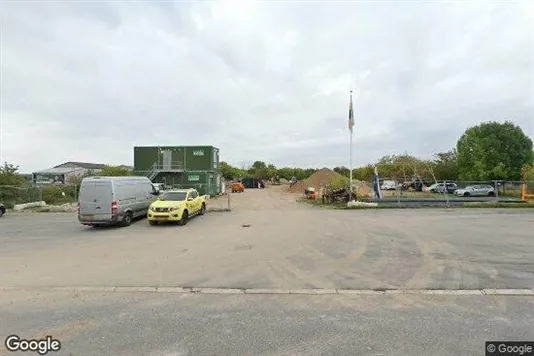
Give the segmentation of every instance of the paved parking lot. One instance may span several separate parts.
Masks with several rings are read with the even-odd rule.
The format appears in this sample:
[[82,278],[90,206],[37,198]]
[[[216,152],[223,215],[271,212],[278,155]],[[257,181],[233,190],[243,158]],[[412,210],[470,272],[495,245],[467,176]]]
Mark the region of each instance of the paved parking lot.
[[[8,214],[0,222],[1,335],[18,332],[30,337],[46,331],[61,336],[74,354],[99,355],[107,350],[116,355],[261,354],[284,355],[322,355],[338,349],[340,355],[404,355],[423,354],[416,344],[423,339],[437,349],[432,354],[482,354],[483,341],[490,339],[534,339],[533,297],[447,296],[399,296],[220,295],[102,292],[25,290],[38,287],[191,287],[296,289],[303,288],[393,289],[414,290],[441,289],[534,288],[534,267],[533,210],[441,210],[375,210],[341,211],[316,208],[296,203],[295,196],[282,193],[278,187],[231,195],[231,213],[214,212],[193,219],[185,226],[149,226],[147,220],[141,220],[126,228],[93,229],[79,225],[74,214],[54,213]],[[469,333],[475,337],[459,345],[451,335],[463,336]],[[214,206],[225,207],[227,201],[223,198],[211,201]],[[100,349],[89,345],[95,338],[102,340]],[[491,321],[492,329],[481,326]],[[120,326],[130,331],[118,332]],[[400,343],[405,349],[393,348]]]
[[259,288],[343,288],[366,289],[395,288],[418,289],[426,288],[457,289],[502,288],[525,288],[534,286],[534,241],[531,230],[534,220],[533,210],[414,210],[340,211],[315,208],[296,203],[294,196],[281,194],[275,189],[232,194],[233,211],[228,213],[212,213],[192,219],[185,227],[171,225],[150,227],[146,220],[141,220],[126,228],[111,228],[95,229],[78,224],[75,215],[62,213],[11,214],[2,219],[1,272],[2,285],[10,286],[169,286]]

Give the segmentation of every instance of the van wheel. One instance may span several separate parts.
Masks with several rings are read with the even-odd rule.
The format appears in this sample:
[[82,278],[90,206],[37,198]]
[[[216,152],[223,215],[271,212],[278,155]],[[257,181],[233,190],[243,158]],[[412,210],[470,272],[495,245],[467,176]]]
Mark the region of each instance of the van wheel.
[[204,215],[206,211],[206,207],[205,203],[202,203],[201,209],[199,215]]
[[131,225],[133,217],[131,212],[127,212],[123,218],[122,222],[122,226],[126,227]]
[[178,225],[183,226],[187,224],[189,216],[188,215],[188,211],[186,210],[184,210],[181,220],[178,221]]

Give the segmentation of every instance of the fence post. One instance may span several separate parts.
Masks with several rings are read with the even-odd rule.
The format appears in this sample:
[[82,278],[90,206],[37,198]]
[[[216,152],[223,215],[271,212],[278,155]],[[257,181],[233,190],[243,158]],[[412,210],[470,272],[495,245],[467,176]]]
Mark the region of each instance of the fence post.
[[401,206],[400,193],[400,188],[397,184],[395,191],[396,191],[397,203],[399,207]]
[[499,185],[498,181],[494,181],[495,197],[497,200],[499,197]]
[[228,205],[228,210],[231,211],[231,204],[230,199],[231,201],[230,197],[231,193],[230,195],[230,187],[228,183],[227,182],[226,190]]
[[450,207],[449,194],[447,186],[447,182],[448,181],[444,180],[444,193],[446,197],[446,206],[449,207]]

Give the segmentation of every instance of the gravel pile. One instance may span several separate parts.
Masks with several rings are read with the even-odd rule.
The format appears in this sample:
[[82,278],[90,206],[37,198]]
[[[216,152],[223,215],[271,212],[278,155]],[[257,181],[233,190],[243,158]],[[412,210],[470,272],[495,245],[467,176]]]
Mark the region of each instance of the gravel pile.
[[304,192],[305,188],[312,187],[318,192],[321,187],[325,187],[329,184],[331,184],[334,179],[338,177],[342,177],[341,175],[327,168],[323,168],[312,175],[307,179],[298,182],[294,186],[289,188],[288,191],[292,193],[299,193]]

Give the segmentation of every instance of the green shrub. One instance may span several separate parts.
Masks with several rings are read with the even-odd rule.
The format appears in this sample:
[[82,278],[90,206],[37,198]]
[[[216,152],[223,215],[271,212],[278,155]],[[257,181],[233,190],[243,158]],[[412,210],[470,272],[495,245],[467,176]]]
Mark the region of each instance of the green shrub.
[[4,204],[8,208],[13,208],[14,205],[32,202],[40,200],[40,193],[39,188],[28,186],[22,186],[24,187],[5,185],[0,185],[0,202]]
[[[74,185],[54,186],[44,186],[42,189],[42,198],[47,204],[54,205],[58,205],[75,202],[77,200],[78,192],[78,186]],[[64,197],[62,193],[65,193]]]

